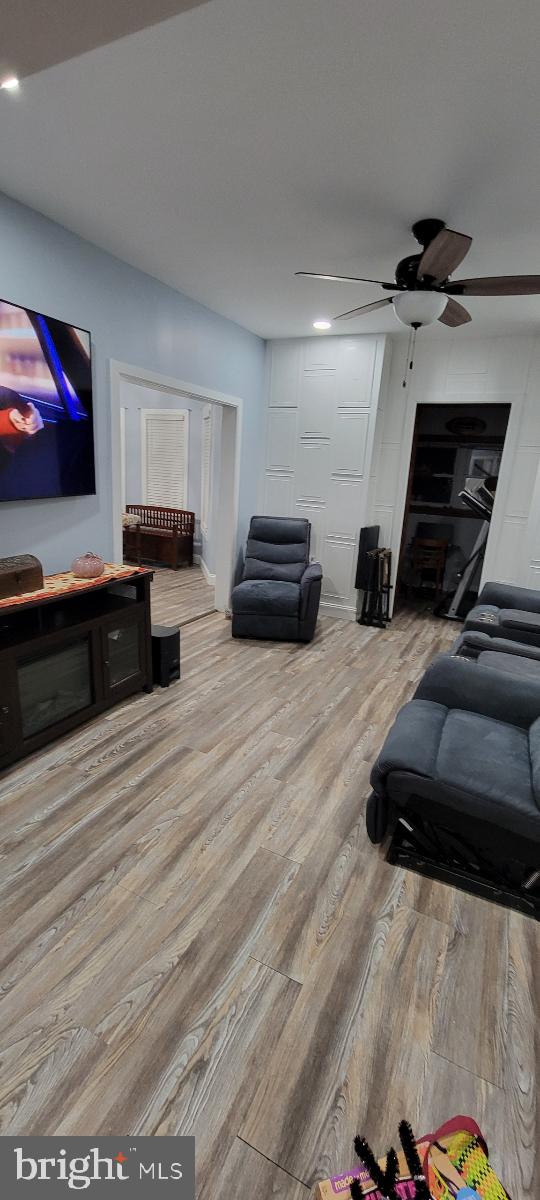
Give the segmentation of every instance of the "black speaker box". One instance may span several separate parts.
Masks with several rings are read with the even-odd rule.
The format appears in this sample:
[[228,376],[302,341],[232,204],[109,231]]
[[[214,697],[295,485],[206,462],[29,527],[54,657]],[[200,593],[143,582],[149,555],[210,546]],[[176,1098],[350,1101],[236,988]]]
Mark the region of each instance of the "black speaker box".
[[372,551],[378,547],[380,527],[378,526],[363,527],[360,531],[359,545],[355,584],[355,588],[359,590],[365,590],[369,587],[370,579],[370,561],[367,556],[368,552]]
[[171,682],[180,679],[180,627],[169,627],[152,624],[151,630],[152,650],[153,683],[167,688]]

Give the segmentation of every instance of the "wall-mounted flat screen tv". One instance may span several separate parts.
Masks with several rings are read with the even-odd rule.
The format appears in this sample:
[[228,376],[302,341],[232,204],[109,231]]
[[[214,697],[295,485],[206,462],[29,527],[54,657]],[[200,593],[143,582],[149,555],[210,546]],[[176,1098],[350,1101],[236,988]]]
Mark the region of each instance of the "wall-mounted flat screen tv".
[[28,309],[0,300],[0,502],[52,497],[95,494],[95,476],[90,333]]

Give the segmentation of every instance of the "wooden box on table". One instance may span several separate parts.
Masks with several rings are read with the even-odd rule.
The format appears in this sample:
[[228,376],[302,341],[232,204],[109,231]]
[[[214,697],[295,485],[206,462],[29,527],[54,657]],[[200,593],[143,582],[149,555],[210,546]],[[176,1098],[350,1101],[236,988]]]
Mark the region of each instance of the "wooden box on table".
[[28,554],[4,558],[0,558],[0,600],[36,590],[43,587],[43,572],[41,564],[35,556]]

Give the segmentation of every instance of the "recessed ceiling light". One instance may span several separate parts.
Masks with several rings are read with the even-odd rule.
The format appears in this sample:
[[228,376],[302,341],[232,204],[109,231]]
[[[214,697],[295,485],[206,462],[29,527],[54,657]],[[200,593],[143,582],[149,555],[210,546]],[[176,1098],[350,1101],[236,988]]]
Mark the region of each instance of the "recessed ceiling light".
[[5,90],[14,91],[18,90],[20,85],[19,80],[16,76],[8,76],[1,82],[0,87]]
[[331,322],[326,319],[318,319],[313,322],[313,328],[320,330],[326,330],[331,328]]

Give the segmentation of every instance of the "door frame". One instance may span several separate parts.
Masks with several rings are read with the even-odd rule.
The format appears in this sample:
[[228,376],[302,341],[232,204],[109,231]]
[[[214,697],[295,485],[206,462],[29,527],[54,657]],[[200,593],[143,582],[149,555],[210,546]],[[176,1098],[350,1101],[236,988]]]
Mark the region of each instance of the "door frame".
[[392,612],[396,598],[396,585],[402,539],[406,517],[407,493],[418,405],[477,407],[485,405],[508,405],[510,409],[493,512],[479,586],[492,576],[493,570],[492,563],[496,556],[497,545],[502,532],[506,500],[511,480],[511,466],[518,443],[519,429],[523,411],[524,395],[514,392],[501,392],[467,393],[449,397],[446,393],[416,396],[409,387],[402,433],[402,454],[400,458],[400,473],[392,526],[392,558],[393,562],[391,604]]
[[121,390],[123,381],[168,395],[173,395],[182,401],[191,399],[219,406],[222,412],[222,423],[219,460],[220,502],[218,507],[216,525],[215,600],[216,610],[225,612],[229,607],[234,578],[237,548],[240,480],[240,461],[243,419],[243,402],[241,398],[183,381],[116,360],[110,360],[113,556],[115,561],[122,562],[122,458],[121,435]]

